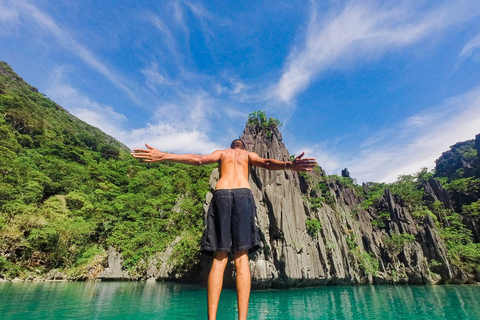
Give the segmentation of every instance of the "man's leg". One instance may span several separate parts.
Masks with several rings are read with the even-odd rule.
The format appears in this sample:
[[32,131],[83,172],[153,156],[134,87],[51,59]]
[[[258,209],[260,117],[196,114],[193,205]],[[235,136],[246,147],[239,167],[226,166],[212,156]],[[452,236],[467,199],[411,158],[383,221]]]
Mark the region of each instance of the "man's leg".
[[213,261],[211,269],[208,280],[208,299],[208,320],[215,320],[217,312],[219,301],[220,296],[223,284],[223,279],[224,271],[228,261],[228,252],[215,252],[213,257]]
[[243,250],[235,253],[234,257],[236,272],[237,296],[238,309],[239,315],[239,320],[246,320],[247,318],[249,300],[251,285],[251,278],[249,266],[249,261],[248,257],[247,250]]

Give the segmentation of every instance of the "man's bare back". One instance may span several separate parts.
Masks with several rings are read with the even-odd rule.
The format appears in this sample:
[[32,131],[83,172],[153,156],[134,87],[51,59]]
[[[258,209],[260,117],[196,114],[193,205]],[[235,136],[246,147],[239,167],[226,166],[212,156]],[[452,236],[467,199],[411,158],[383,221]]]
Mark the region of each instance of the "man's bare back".
[[248,179],[249,169],[249,154],[251,153],[244,150],[234,149],[226,149],[221,151],[221,156],[219,161],[220,179],[216,185],[216,189],[250,188]]

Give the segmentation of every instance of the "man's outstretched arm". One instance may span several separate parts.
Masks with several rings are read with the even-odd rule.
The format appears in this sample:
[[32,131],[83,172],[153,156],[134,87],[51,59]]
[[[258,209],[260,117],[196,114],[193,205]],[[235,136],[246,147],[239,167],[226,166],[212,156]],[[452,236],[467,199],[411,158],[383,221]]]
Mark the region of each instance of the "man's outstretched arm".
[[168,161],[186,164],[191,165],[200,165],[213,163],[219,161],[221,157],[222,153],[218,150],[208,155],[182,154],[177,154],[162,152],[152,147],[147,144],[145,144],[148,149],[133,149],[132,156],[136,158],[141,159],[145,162],[159,162]]
[[305,171],[313,171],[317,163],[315,158],[306,158],[302,159],[304,152],[300,155],[295,158],[294,161],[283,161],[272,159],[265,159],[260,157],[255,153],[251,152],[249,155],[249,159],[252,164],[256,166],[270,170],[282,170]]

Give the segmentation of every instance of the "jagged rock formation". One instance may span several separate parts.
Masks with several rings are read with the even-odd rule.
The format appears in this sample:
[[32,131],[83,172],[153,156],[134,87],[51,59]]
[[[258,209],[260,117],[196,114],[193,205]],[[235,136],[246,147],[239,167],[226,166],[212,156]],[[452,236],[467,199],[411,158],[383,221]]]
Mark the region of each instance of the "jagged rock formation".
[[156,254],[149,260],[148,264],[148,268],[146,272],[146,279],[165,280],[174,279],[183,275],[174,272],[175,261],[171,259],[174,249],[175,245],[180,242],[182,238],[179,236],[169,245],[165,251]]
[[[441,156],[436,160],[435,173],[436,176],[451,177],[460,178],[475,175],[480,175],[480,155],[479,151],[480,145],[480,134],[478,134],[475,139],[459,142],[450,147],[448,151],[443,152]],[[471,155],[467,156],[465,153],[472,149],[478,151],[476,156]]]
[[107,252],[108,256],[108,267],[103,270],[98,276],[99,279],[104,280],[129,280],[130,278],[127,272],[123,270],[122,264],[123,262],[123,258],[122,254],[116,251],[114,247],[109,247]]
[[[451,150],[444,152],[436,162],[435,175],[447,177],[450,179],[480,179],[480,134],[477,134],[474,140],[469,140],[457,143],[449,148]],[[474,243],[480,242],[480,216],[478,214],[466,214],[463,209],[465,205],[470,205],[473,203],[480,201],[480,190],[472,186],[465,188],[453,188],[447,196],[451,204],[450,207],[445,206],[445,208],[449,208],[461,214],[463,223],[472,233]]]
[[430,203],[434,203],[435,201],[439,201],[443,204],[444,208],[448,209],[453,210],[453,206],[451,202],[450,197],[448,193],[442,186],[438,180],[431,177],[428,181],[424,181],[423,186],[425,189],[427,195],[425,200]]
[[[308,181],[294,171],[271,171],[252,167],[250,184],[257,205],[257,220],[264,246],[251,256],[252,285],[257,288],[273,288],[332,284],[391,283],[425,284],[430,283],[461,283],[478,281],[455,266],[448,260],[446,247],[438,234],[433,220],[427,215],[420,223],[414,220],[411,214],[399,199],[386,190],[378,205],[384,212],[380,218],[373,209],[364,210],[360,205],[363,198],[352,189],[332,180],[327,180],[326,190],[315,189],[315,175]],[[260,157],[289,160],[289,153],[282,141],[281,133],[275,127],[268,135],[260,126],[248,124],[241,138],[246,144],[248,150],[256,152]],[[446,208],[452,207],[448,196],[437,180],[431,179],[425,185],[430,201],[442,201]],[[313,235],[307,231],[307,221],[317,219],[322,225]],[[311,206],[307,197],[327,199],[321,206]],[[218,179],[218,172],[213,172],[210,183],[212,191]],[[227,277],[232,283],[234,276],[234,270],[230,268]],[[374,224],[375,219],[385,224],[381,228]],[[207,195],[206,208],[212,196]],[[397,239],[408,239],[402,242]]]
[[477,156],[479,156],[480,158],[480,134],[477,134],[475,140],[475,148],[477,151]]

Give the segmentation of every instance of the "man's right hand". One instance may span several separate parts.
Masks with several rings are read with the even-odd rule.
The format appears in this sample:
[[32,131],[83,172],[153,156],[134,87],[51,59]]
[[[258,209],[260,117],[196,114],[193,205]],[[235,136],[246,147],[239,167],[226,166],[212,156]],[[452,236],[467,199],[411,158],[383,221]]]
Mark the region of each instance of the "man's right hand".
[[168,154],[160,151],[155,148],[152,147],[145,143],[145,144],[148,149],[133,149],[134,152],[130,154],[136,158],[141,159],[145,162],[161,162],[165,160],[165,156]]
[[295,171],[313,171],[314,169],[317,165],[317,163],[315,158],[306,158],[302,159],[303,155],[304,156],[305,152],[301,152],[303,153],[301,154],[294,159],[295,160],[291,162],[291,166],[289,168],[290,170]]

